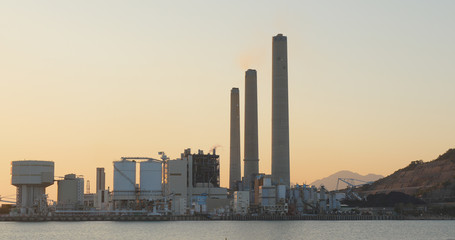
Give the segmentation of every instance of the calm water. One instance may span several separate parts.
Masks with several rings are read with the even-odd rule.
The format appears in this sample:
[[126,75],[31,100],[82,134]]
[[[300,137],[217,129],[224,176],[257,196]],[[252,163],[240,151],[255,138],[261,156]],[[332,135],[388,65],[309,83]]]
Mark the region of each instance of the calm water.
[[403,240],[410,239],[455,239],[455,221],[175,221],[173,222],[54,222],[34,223],[12,222],[0,222],[0,239],[43,239],[47,240],[78,239],[125,239],[129,240],[136,239],[227,239],[277,239],[281,240],[288,239],[395,239]]

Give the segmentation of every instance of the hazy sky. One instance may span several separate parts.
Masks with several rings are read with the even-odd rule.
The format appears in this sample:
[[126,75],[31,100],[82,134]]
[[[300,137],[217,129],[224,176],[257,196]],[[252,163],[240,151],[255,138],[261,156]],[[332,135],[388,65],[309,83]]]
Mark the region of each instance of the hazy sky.
[[[0,1],[0,195],[15,194],[10,177],[10,162],[14,160],[54,160],[56,177],[71,173],[85,175],[94,191],[96,167],[106,167],[106,183],[112,188],[113,162],[123,156],[141,156],[158,157],[157,152],[164,151],[170,158],[177,158],[185,148],[208,150],[217,145],[221,162],[221,185],[228,186],[230,89],[239,86],[241,97],[242,155],[243,151],[244,71],[251,67],[258,71],[259,143],[260,172],[271,173],[271,52],[272,36],[283,32],[288,38],[291,166],[291,183],[307,183],[345,169],[364,174],[371,173],[387,175],[417,159],[431,160],[454,146],[455,140],[455,30],[455,1],[384,0],[380,1],[351,0],[341,1],[62,1]],[[56,185],[49,189],[51,197],[55,198]]]

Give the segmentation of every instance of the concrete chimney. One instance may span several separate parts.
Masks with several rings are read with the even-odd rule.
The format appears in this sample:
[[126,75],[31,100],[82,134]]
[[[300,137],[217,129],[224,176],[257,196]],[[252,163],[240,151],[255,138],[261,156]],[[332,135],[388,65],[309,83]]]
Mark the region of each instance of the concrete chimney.
[[275,184],[285,184],[289,189],[290,183],[290,165],[289,142],[289,123],[288,100],[288,73],[287,50],[287,37],[280,34],[273,37],[272,50],[272,179]]
[[252,175],[258,174],[259,170],[258,163],[258,124],[257,91],[257,75],[256,70],[248,69],[245,74],[245,130],[244,135],[245,139],[244,144],[245,144],[244,151],[244,178],[247,179],[248,185],[250,185]]
[[239,88],[232,88],[231,93],[231,107],[230,118],[231,116],[230,123],[230,168],[229,189],[233,191],[237,190],[236,182],[241,180],[241,163],[240,158],[241,160],[240,139],[240,126],[239,103]]

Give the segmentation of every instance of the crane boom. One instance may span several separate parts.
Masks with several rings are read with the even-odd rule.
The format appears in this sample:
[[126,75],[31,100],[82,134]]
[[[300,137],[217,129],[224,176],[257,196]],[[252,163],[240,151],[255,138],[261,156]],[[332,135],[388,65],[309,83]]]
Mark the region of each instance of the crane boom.
[[[373,181],[366,181],[357,179],[349,178],[338,178],[336,190],[338,190],[339,184],[340,180],[341,181],[347,184],[351,188],[373,183]],[[360,184],[354,184],[354,182],[363,182]]]
[[146,157],[121,157],[122,162],[124,160],[149,160],[160,161],[160,160],[152,158]]
[[2,202],[16,204],[16,201],[7,200],[3,200],[1,195],[0,198],[0,202]]

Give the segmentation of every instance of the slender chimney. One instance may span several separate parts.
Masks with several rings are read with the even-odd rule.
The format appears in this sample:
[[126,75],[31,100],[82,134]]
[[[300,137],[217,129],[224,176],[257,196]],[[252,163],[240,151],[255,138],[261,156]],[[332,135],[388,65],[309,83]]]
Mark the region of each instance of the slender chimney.
[[257,75],[256,70],[248,69],[245,74],[245,130],[244,134],[245,138],[244,157],[244,178],[247,179],[248,185],[250,185],[252,179],[251,176],[259,173],[259,169],[258,164],[258,124],[257,91]]
[[105,190],[105,175],[104,168],[97,168],[96,171],[97,171],[96,180],[96,193],[97,193],[102,190]]
[[289,142],[289,123],[288,100],[288,73],[287,50],[287,37],[279,34],[273,38],[272,51],[272,179],[275,184],[283,184],[289,187],[290,185],[290,165]]
[[231,116],[230,123],[230,170],[229,189],[233,191],[237,190],[236,182],[241,180],[241,166],[240,162],[241,157],[240,148],[240,125],[239,102],[239,88],[232,88],[231,93],[231,107],[230,118]]

